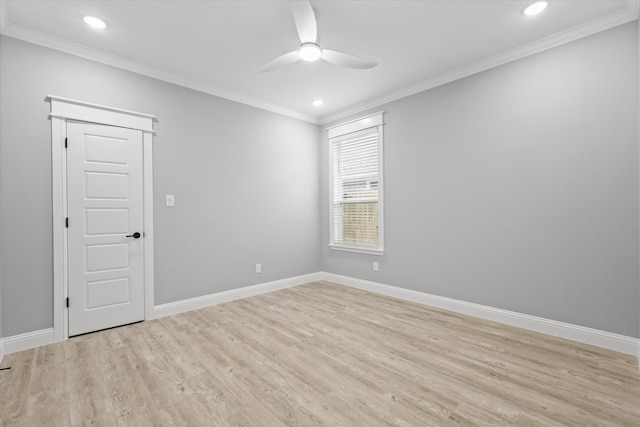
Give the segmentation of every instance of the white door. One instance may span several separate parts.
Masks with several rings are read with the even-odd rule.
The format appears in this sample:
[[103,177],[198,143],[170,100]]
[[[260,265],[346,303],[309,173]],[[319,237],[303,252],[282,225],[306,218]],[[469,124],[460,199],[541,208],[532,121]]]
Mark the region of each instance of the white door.
[[144,316],[143,198],[142,131],[87,123],[67,122],[68,254],[69,336],[81,334],[143,320]]

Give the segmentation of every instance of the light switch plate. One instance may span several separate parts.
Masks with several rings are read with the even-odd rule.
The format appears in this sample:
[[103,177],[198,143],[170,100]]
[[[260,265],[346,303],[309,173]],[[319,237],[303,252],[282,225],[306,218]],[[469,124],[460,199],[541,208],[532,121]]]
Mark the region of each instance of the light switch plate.
[[175,204],[174,195],[166,195],[166,205],[167,207],[171,207],[175,206]]

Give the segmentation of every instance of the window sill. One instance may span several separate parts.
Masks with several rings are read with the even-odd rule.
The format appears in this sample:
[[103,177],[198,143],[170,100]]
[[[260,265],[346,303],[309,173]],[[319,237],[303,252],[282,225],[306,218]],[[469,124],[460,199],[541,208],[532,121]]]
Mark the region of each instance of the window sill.
[[384,250],[376,249],[370,249],[357,247],[353,247],[336,245],[329,244],[329,248],[332,250],[357,253],[365,254],[382,256],[384,254]]

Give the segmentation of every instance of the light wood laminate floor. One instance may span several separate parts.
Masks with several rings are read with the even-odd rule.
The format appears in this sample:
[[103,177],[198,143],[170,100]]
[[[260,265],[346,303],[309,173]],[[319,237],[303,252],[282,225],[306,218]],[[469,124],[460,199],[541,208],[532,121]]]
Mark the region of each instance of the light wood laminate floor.
[[469,426],[476,425],[557,426],[640,426],[640,373],[635,357],[325,282],[313,283],[186,313],[73,338],[66,341],[4,356],[1,366],[12,369],[0,372],[0,426],[88,425],[113,426]]

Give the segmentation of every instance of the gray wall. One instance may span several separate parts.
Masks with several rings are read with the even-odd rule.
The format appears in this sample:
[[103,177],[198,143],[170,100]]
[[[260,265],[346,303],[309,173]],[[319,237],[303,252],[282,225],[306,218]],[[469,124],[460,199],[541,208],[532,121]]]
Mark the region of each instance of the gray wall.
[[[638,26],[633,22],[377,108],[370,112],[385,110],[385,223],[386,255],[378,257],[328,250],[328,204],[326,143],[321,151],[322,169],[322,268],[326,271],[636,337],[640,313],[638,217]],[[380,272],[372,272],[372,261],[380,261]]]
[[[638,220],[638,25],[631,23],[375,109],[385,111],[386,255],[379,257],[328,251],[327,160],[326,133],[315,126],[6,37],[0,37],[0,287],[2,337],[52,327],[51,168],[47,93],[157,115],[154,159],[156,264],[156,305],[267,281],[323,270],[637,337],[640,307]],[[176,208],[164,208],[164,195],[176,195]],[[263,274],[253,273],[256,262],[263,262]],[[372,273],[371,261],[380,261],[380,272]]]
[[[4,352],[2,338],[3,338],[2,327],[2,317],[3,319],[2,310],[2,267],[1,256],[0,258],[0,360],[1,362]],[[0,172],[0,208],[2,204],[1,199],[2,201],[2,177]],[[1,159],[2,153],[0,149],[0,165],[1,163]],[[0,129],[2,126],[2,122],[0,119]],[[2,110],[0,106],[0,118]],[[2,239],[0,236],[0,242]],[[0,74],[0,79],[2,78]],[[1,218],[0,221],[1,224]],[[0,131],[1,133],[1,128]],[[0,214],[1,216],[1,211]]]
[[[52,327],[52,286],[51,133],[45,96],[50,94],[157,115],[154,143],[155,303],[159,304],[318,271],[319,257],[318,126],[250,107],[6,37],[0,37],[0,196],[0,247],[2,294],[2,337]],[[175,208],[163,206],[165,194],[175,194]],[[262,262],[263,274],[255,275],[255,265]]]
[[1,276],[2,278],[1,269],[1,262],[0,265],[0,360],[1,362],[4,352],[4,351],[2,339],[3,336],[2,331],[2,287]]

